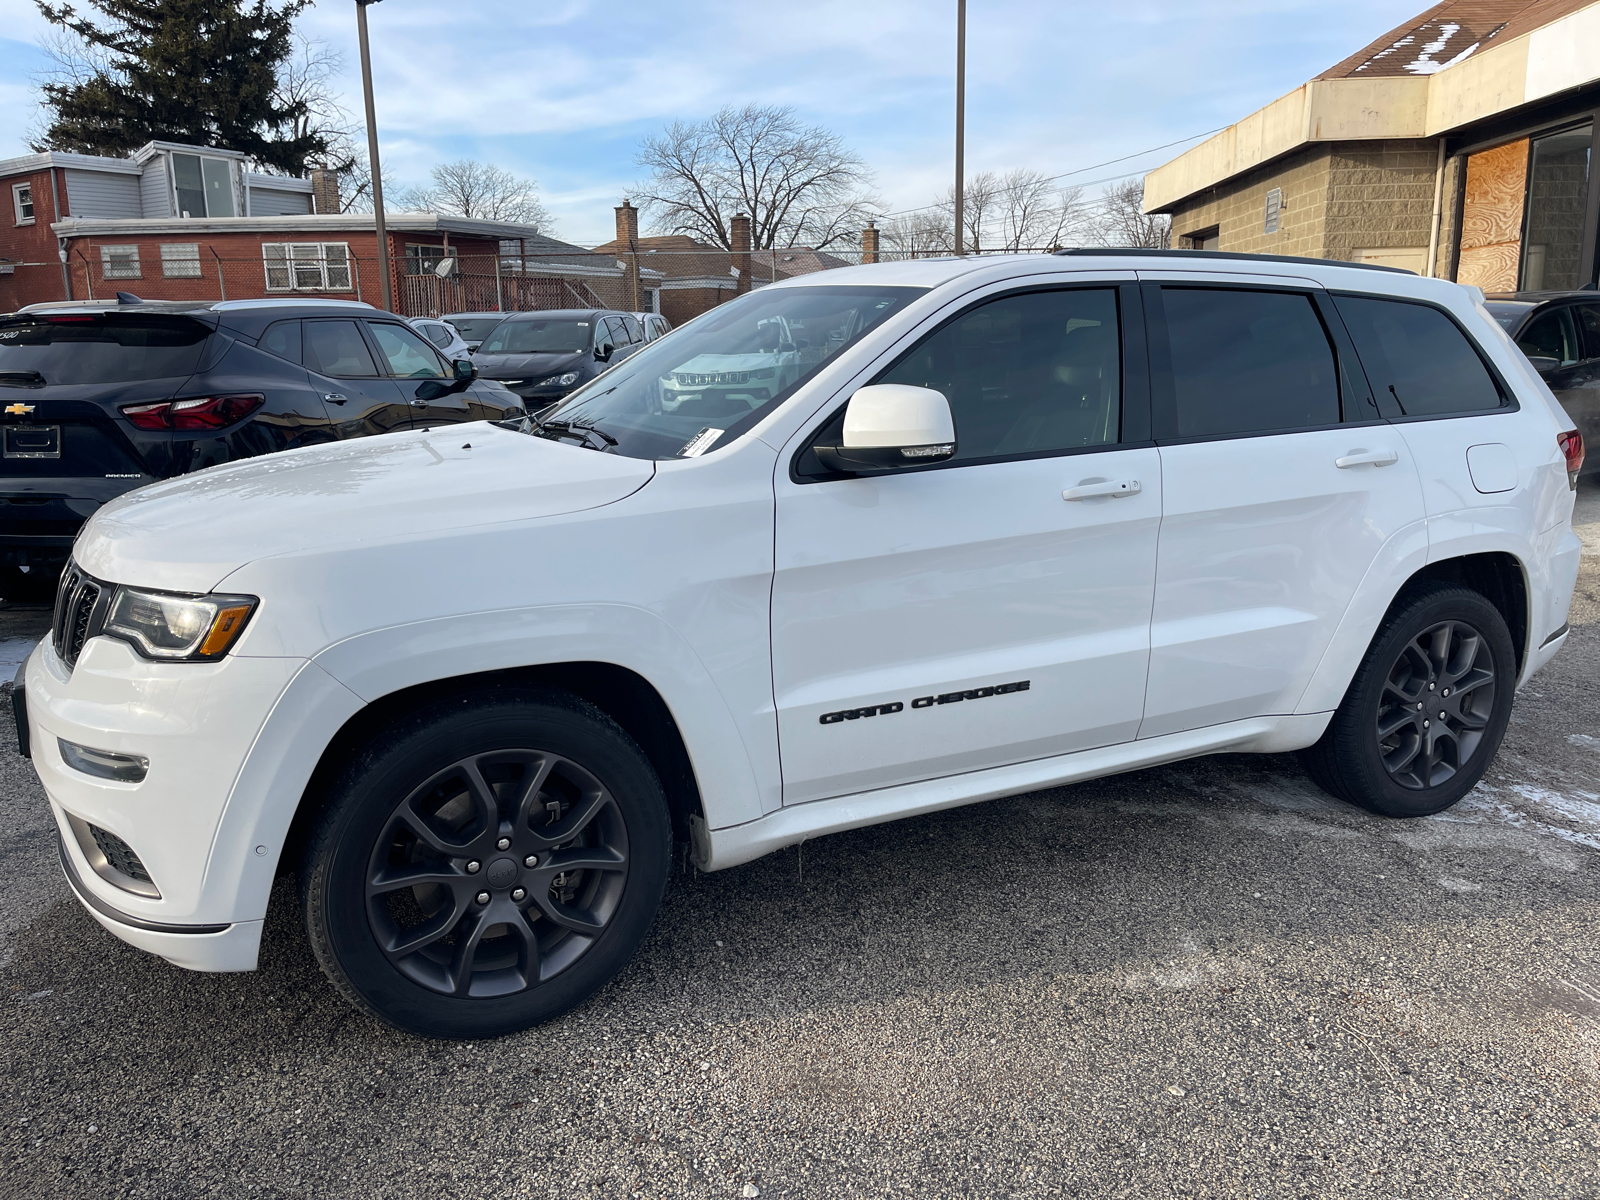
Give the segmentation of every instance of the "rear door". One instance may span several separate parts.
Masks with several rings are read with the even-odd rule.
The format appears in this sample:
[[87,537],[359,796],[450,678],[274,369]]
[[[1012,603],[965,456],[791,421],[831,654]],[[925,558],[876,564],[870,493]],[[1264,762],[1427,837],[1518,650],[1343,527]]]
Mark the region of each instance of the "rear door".
[[1293,713],[1360,582],[1391,538],[1422,529],[1424,510],[1417,474],[1406,440],[1380,418],[1338,318],[1319,288],[1191,277],[1144,284],[1151,347],[1153,419],[1161,457],[1164,500],[1151,635],[1150,671],[1140,738],[1255,717]]
[[335,433],[342,438],[380,434],[412,427],[411,411],[394,380],[389,377],[387,367],[380,371],[375,354],[356,319],[303,320],[304,362],[318,393],[333,415]]

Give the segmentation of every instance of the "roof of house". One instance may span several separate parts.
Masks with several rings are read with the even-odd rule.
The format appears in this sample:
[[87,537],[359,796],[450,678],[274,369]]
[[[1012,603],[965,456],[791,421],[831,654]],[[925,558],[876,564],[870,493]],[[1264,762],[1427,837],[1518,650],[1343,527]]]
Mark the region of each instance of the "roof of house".
[[[91,236],[162,235],[189,233],[340,233],[373,231],[376,223],[372,213],[306,214],[279,216],[192,218],[68,218],[51,225],[59,237]],[[575,260],[592,260],[594,252],[546,237],[530,226],[431,213],[385,212],[387,230],[400,233],[443,233],[502,241],[527,241],[530,261],[538,251]]]
[[1453,134],[1513,110],[1600,81],[1600,4],[1592,0],[1444,0],[1323,73],[1147,174],[1143,204],[1146,212],[1170,211],[1189,198],[1312,143],[1433,138]]
[[[666,280],[677,282],[693,280],[704,286],[715,286],[736,277],[735,254],[682,234],[641,237],[635,243],[643,265],[661,272]],[[778,279],[849,265],[846,261],[824,252],[802,247],[776,250],[756,250],[751,253],[752,282],[758,284],[771,281],[775,252]],[[595,248],[595,253],[613,256],[625,255],[628,249],[616,239]]]

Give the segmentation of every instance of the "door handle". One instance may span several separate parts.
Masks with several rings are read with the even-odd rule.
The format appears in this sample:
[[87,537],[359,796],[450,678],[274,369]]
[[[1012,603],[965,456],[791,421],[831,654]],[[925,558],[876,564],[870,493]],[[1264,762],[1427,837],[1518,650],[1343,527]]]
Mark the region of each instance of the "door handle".
[[1379,467],[1395,464],[1398,460],[1398,453],[1391,449],[1366,450],[1358,449],[1335,460],[1335,467],[1345,469],[1363,465]]
[[347,396],[337,393],[326,393],[322,395],[322,399],[326,402],[343,406],[347,401]]
[[1087,482],[1063,491],[1062,498],[1067,501],[1074,501],[1100,497],[1124,497],[1139,494],[1143,488],[1139,480]]

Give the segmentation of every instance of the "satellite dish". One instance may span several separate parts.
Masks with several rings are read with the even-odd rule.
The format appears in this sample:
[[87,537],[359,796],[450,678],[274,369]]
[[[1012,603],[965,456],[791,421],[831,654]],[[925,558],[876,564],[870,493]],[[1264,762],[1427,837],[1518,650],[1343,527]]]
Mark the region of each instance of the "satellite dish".
[[434,269],[434,274],[442,280],[447,278],[454,273],[456,265],[456,259],[453,257],[446,257],[438,262]]

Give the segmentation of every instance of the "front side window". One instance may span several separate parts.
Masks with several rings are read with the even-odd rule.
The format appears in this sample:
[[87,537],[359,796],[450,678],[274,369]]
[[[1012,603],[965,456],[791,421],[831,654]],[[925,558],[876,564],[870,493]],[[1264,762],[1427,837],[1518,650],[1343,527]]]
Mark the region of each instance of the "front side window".
[[162,243],[160,247],[163,275],[167,278],[199,278],[202,274],[199,247],[197,243]]
[[1600,304],[1581,304],[1576,306],[1577,321],[1582,330],[1585,341],[1584,357],[1589,359],[1600,358]]
[[449,347],[453,340],[448,328],[443,325],[431,323],[421,326],[421,330],[430,341],[441,350]]
[[1329,426],[1341,421],[1337,356],[1310,297],[1302,293],[1204,288],[1162,287],[1161,292],[1170,360],[1170,378],[1156,389],[1157,436],[1168,438],[1235,436]]
[[101,254],[104,279],[141,279],[138,247],[133,245],[101,246]]
[[375,376],[379,374],[355,320],[319,320],[303,322],[304,347],[307,365],[328,376],[352,378]]
[[349,291],[353,287],[348,245],[344,243],[263,243],[263,250],[267,291]]
[[927,387],[943,393],[951,405],[957,436],[956,462],[1104,446],[1118,441],[1121,392],[1121,353],[1116,292],[1111,287],[1032,293],[996,299],[968,311],[931,335],[875,382]]
[[642,343],[645,339],[641,326],[635,317],[629,315],[622,318],[622,322],[627,332],[629,342],[635,344]]
[[1517,338],[1517,344],[1528,357],[1546,357],[1555,359],[1564,366],[1577,362],[1582,356],[1572,308],[1559,308],[1535,319]]
[[16,225],[31,224],[35,218],[31,182],[13,185],[13,197]]
[[440,378],[444,376],[438,355],[413,331],[397,324],[382,322],[369,322],[368,326],[388,366],[388,374],[402,378]]
[[[572,394],[545,418],[593,426],[616,441],[613,451],[633,458],[662,459],[704,453],[750,428],[837,354],[925,289],[887,286],[780,285],[747,294],[707,312],[669,337],[642,347]],[[506,329],[524,324],[515,319],[498,328],[479,353],[486,353]]]
[[1427,305],[1380,298],[1338,295],[1334,298],[1374,392],[1389,415],[1407,417],[1447,415],[1498,409],[1503,402],[1499,388],[1484,363],[1457,325],[1444,313]]

